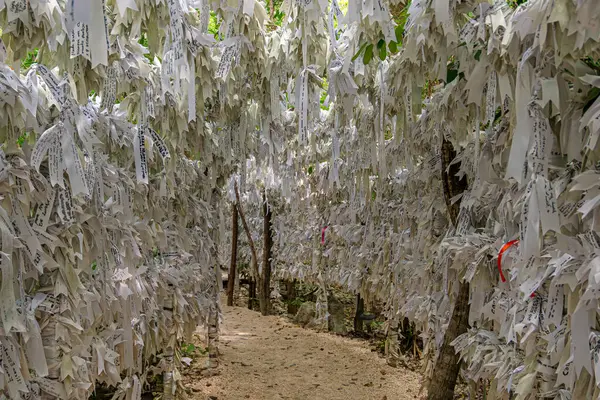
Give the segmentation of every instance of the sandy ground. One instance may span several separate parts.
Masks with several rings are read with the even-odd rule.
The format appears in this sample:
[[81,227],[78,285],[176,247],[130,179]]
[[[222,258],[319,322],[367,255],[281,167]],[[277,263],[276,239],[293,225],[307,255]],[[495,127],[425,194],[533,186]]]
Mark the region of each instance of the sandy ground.
[[219,349],[220,353],[218,375],[210,377],[201,376],[200,370],[205,360],[199,359],[185,372],[184,385],[192,389],[190,398],[194,400],[235,400],[240,399],[263,400],[390,400],[419,399],[420,378],[418,374],[409,370],[387,366],[385,360],[369,349],[366,342],[313,331],[295,326],[280,317],[274,316],[263,317],[259,313],[240,307],[224,307],[224,324],[221,328]]

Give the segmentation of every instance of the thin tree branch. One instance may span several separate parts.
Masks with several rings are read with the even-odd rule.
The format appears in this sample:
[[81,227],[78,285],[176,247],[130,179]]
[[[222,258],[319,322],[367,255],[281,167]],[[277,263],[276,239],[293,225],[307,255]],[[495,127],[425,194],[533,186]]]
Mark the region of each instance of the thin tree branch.
[[238,215],[239,215],[236,204],[234,202],[231,207],[232,211],[232,233],[231,252],[231,256],[229,272],[227,291],[227,306],[233,306],[235,283],[236,278],[237,260],[238,236]]
[[243,210],[238,188],[237,181],[235,181],[234,186],[237,204],[237,208],[241,218],[242,224],[248,240],[251,250],[252,256],[252,260],[254,277],[257,281],[259,278],[258,265],[256,249],[248,226],[246,220],[245,215]]

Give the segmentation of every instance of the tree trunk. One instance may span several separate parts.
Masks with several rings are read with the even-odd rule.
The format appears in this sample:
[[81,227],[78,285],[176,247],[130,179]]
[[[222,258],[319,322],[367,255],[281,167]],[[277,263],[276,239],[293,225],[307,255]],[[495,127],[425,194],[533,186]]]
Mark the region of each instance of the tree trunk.
[[388,364],[393,367],[397,367],[399,363],[400,359],[400,351],[399,334],[400,317],[397,312],[398,311],[397,302],[394,297],[393,301],[392,299],[391,312],[392,314],[389,320],[389,325],[385,350],[386,360]]
[[231,256],[231,260],[228,278],[227,297],[227,306],[234,306],[234,293],[236,274],[237,251],[238,245],[238,212],[235,203],[232,206],[232,235]]
[[167,400],[174,400],[174,392],[176,388],[173,374],[174,372],[174,353],[173,344],[177,343],[177,340],[172,340],[174,331],[173,326],[173,303],[174,290],[173,285],[169,284],[169,295],[164,299],[163,310],[171,317],[167,319],[171,326],[167,326],[167,330],[171,336],[168,341],[168,345],[164,352],[165,369],[163,373],[163,392],[162,399]]
[[433,377],[428,390],[428,400],[452,400],[454,396],[454,391],[461,365],[460,358],[460,354],[456,354],[454,349],[451,343],[454,339],[468,330],[469,300],[469,283],[461,283],[459,287],[459,292],[451,319],[445,334],[444,339],[433,373]]
[[271,227],[271,219],[272,217],[271,210],[267,202],[265,189],[263,189],[263,239],[264,243],[262,276],[260,282],[262,286],[261,294],[259,300],[260,310],[263,315],[268,315],[270,311],[270,291],[271,269],[271,250],[272,246]]
[[248,292],[249,290],[248,305],[248,309],[253,310],[257,295],[256,294],[256,282],[252,277],[249,281],[249,287]]
[[298,310],[298,306],[295,302],[296,294],[295,280],[287,280],[286,283],[286,300],[288,301],[287,306],[287,313],[292,315],[296,314]]
[[218,314],[217,310],[211,308],[209,313],[208,330],[207,338],[209,358],[208,359],[208,368],[214,368],[218,367]]
[[361,332],[363,332],[363,322],[362,318],[361,318],[364,313],[364,299],[359,295],[361,294],[357,294],[356,303],[356,310],[354,320],[354,330],[356,333]]
[[[248,305],[251,310],[252,308],[253,299],[257,297],[256,295],[256,291],[258,288],[258,297],[260,300],[261,292],[262,288],[260,284],[260,278],[258,268],[257,252],[248,226],[246,221],[245,216],[241,202],[238,188],[237,181],[234,184],[235,196],[236,194],[237,207],[241,220],[242,224],[248,240],[251,251],[252,259],[252,279],[253,283],[250,284],[249,293],[249,300]],[[255,285],[258,280],[259,284]]]
[[[459,288],[452,315],[441,346],[428,390],[428,400],[449,400],[453,399],[456,382],[461,366],[460,355],[456,353],[451,343],[459,336],[467,331],[469,327],[468,318],[470,308],[469,301],[469,283],[460,281]],[[442,165],[442,180],[445,199],[451,222],[456,228],[460,206],[460,200],[451,205],[451,199],[467,190],[467,182],[466,178],[459,179],[456,175],[460,168],[460,163],[449,165],[456,156],[452,143],[443,138],[441,153]]]
[[[212,241],[216,244],[211,247],[211,256],[213,265],[212,270],[214,274],[211,279],[214,279],[211,291],[212,300],[210,306],[208,317],[207,348],[209,355],[207,362],[208,369],[213,373],[218,366],[218,353],[219,314],[220,308],[219,299],[219,295],[223,284],[221,274],[221,267],[218,256],[217,245],[220,241],[219,230],[215,229],[211,232]],[[219,192],[214,188],[211,199],[211,205],[218,216],[219,198]],[[174,378],[173,383],[176,388],[176,382]]]

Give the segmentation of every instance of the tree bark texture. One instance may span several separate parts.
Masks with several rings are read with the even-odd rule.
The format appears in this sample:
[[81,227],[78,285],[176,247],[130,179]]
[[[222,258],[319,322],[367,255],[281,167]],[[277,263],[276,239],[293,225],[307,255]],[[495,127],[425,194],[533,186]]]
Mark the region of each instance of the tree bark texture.
[[[211,249],[211,255],[213,260],[213,278],[215,280],[211,289],[212,293],[212,300],[209,311],[208,320],[207,345],[209,356],[207,363],[208,369],[215,369],[218,365],[218,353],[219,313],[220,308],[219,301],[220,291],[223,284],[221,274],[221,267],[218,261],[218,253],[216,244],[220,242],[219,230],[213,229],[211,233],[212,239],[215,244]],[[211,201],[211,205],[218,214],[218,210],[220,197],[218,190],[213,190]]]
[[249,281],[249,285],[248,292],[249,292],[248,296],[248,309],[252,310],[253,309],[255,308],[255,304],[257,296],[256,291],[256,282],[252,277]]
[[363,322],[362,318],[361,318],[364,313],[364,299],[359,295],[361,294],[357,294],[356,301],[356,310],[354,320],[354,331],[357,332],[363,332]]
[[386,361],[389,365],[393,367],[397,367],[399,363],[400,359],[399,330],[400,323],[399,319],[400,317],[397,312],[398,308],[397,300],[394,298],[392,301],[392,315],[389,321],[389,325],[385,353],[386,357]]
[[[251,251],[252,259],[252,269],[253,279],[255,286],[258,291],[258,297],[260,300],[262,287],[260,280],[260,275],[258,269],[258,262],[256,248],[253,240],[248,226],[240,199],[239,191],[237,183],[235,181],[234,186],[237,204],[237,207],[242,224],[248,240]],[[249,308],[251,308],[252,300],[252,283],[250,286],[249,304]],[[255,284],[258,282],[258,285]]]
[[[174,351],[172,344],[178,342],[171,337],[168,342],[169,344],[165,351],[164,350],[165,369],[163,373],[163,394],[162,398],[166,400],[174,400],[174,392],[175,388],[173,376],[174,370]],[[172,335],[174,331],[173,326],[173,300],[174,292],[164,299],[163,308],[168,314],[171,314],[167,322],[172,326],[167,326],[168,330]]]
[[[452,400],[457,379],[461,368],[460,355],[456,353],[451,343],[459,336],[467,331],[469,327],[468,318],[470,306],[469,301],[469,282],[459,282],[459,288],[452,315],[441,346],[428,390],[428,400]],[[466,178],[459,179],[456,175],[460,168],[460,163],[450,164],[456,156],[456,152],[452,144],[444,138],[442,142],[441,157],[443,190],[449,216],[452,223],[456,228],[460,206],[460,200],[451,205],[451,199],[465,191],[468,184]]]
[[298,307],[294,300],[296,297],[296,293],[295,280],[291,279],[286,281],[286,291],[287,309],[287,313],[291,315],[295,315],[298,311]]
[[323,249],[320,243],[320,238],[316,237],[319,242],[318,265],[321,272],[318,275],[318,286],[316,304],[316,315],[318,323],[318,329],[324,331],[328,331],[329,327],[329,319],[328,294],[327,285],[324,279],[323,279],[326,260],[323,254]]
[[214,368],[218,367],[218,314],[216,308],[214,309],[211,308],[209,315],[207,340],[208,344],[208,351],[209,355],[208,362],[208,368]]
[[234,292],[236,276],[237,257],[238,239],[238,213],[237,208],[235,202],[232,206],[232,234],[231,255],[231,259],[229,273],[228,277],[227,298],[227,306],[234,306]]
[[272,216],[271,209],[268,205],[266,197],[266,191],[263,189],[263,239],[264,243],[263,250],[263,263],[261,283],[262,284],[261,297],[259,298],[260,310],[263,315],[268,315],[270,311],[270,292],[271,270],[271,257],[272,241],[271,222]]
[[459,287],[459,291],[451,319],[445,334],[444,339],[436,364],[434,368],[433,377],[428,390],[428,400],[452,400],[454,397],[454,390],[461,366],[460,358],[460,354],[456,354],[454,348],[451,343],[454,339],[468,330],[469,300],[469,283],[461,283]]

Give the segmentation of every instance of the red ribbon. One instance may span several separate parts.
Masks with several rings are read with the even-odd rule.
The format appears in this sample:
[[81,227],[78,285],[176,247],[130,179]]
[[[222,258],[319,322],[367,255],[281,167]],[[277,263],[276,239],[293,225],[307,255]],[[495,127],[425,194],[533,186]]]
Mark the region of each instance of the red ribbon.
[[[502,268],[502,257],[505,251],[506,251],[512,246],[516,244],[518,244],[519,240],[515,239],[508,242],[504,244],[499,252],[498,257],[497,263],[498,269],[500,276],[502,282],[506,282],[506,279],[503,273]],[[532,298],[536,295],[533,292],[530,297]]]
[[506,282],[506,279],[503,273],[502,268],[502,259],[503,253],[507,250],[512,246],[518,243],[520,241],[517,239],[508,242],[504,244],[499,253],[497,263],[498,269],[500,276],[502,282]]
[[328,227],[326,225],[323,229],[322,227],[321,238],[321,244],[324,245],[325,241],[325,232]]

